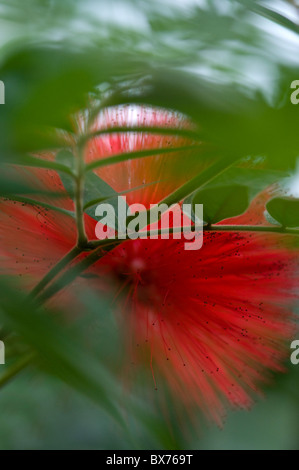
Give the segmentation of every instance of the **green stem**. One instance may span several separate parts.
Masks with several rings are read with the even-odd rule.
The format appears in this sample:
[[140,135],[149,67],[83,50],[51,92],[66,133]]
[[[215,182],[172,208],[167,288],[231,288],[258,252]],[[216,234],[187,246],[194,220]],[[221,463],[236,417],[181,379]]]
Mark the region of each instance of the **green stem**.
[[[76,277],[90,267],[109,251],[119,244],[131,240],[128,236],[126,239],[109,239],[93,241],[89,242],[89,247],[94,250],[75,266],[63,274],[59,280],[51,285],[47,290],[42,293],[38,300],[43,303],[76,279]],[[261,232],[299,235],[299,230],[289,228],[277,227],[232,225],[228,226],[214,225],[207,225],[203,227],[203,232],[225,232],[239,232],[243,231],[252,232]],[[179,227],[181,228],[160,229],[144,231],[142,238],[147,238],[153,235],[158,235],[182,232],[191,227]]]
[[169,154],[179,152],[197,150],[203,148],[200,146],[190,145],[188,146],[184,146],[168,148],[160,148],[143,150],[139,151],[129,152],[123,152],[114,156],[95,161],[91,163],[86,166],[86,171],[90,171],[101,167],[119,163],[124,161],[142,158],[155,156],[156,155]]
[[159,204],[166,204],[170,206],[177,203],[181,201],[198,189],[200,189],[210,182],[214,178],[222,173],[234,164],[241,158],[236,156],[235,156],[231,156],[227,158],[221,158],[205,170],[201,172],[172,193],[159,202]]
[[7,384],[10,381],[24,369],[31,363],[35,356],[35,354],[34,353],[30,353],[14,364],[0,377],[0,388]]
[[[190,232],[190,227],[173,227],[175,228],[157,229],[153,229],[145,230],[139,233],[141,239],[145,238],[145,239],[155,235],[162,235],[167,234],[182,233],[183,231],[187,231],[187,228]],[[117,238],[113,239],[97,240],[91,241],[89,242],[89,246],[94,249],[98,248],[99,247],[104,247],[110,243],[116,245],[132,239],[128,236],[124,239],[119,239]]]
[[190,130],[177,128],[173,128],[148,126],[132,126],[128,127],[122,126],[113,127],[95,131],[81,137],[81,142],[84,146],[87,141],[100,136],[117,133],[140,133],[160,135],[173,136],[179,136],[191,139],[197,141],[201,141],[201,138],[197,132]]
[[217,232],[226,231],[230,231],[238,232],[242,231],[253,232],[262,232],[273,233],[288,234],[299,235],[299,229],[287,228],[280,226],[265,226],[233,225],[211,225],[206,229],[204,228],[205,231],[219,231]]
[[[67,272],[62,275],[58,282],[54,283],[40,296],[39,301],[45,301],[55,294],[71,282],[83,271],[92,265],[106,253],[108,244],[112,248],[121,241],[114,239],[107,239],[91,242],[85,242],[85,247],[80,249],[94,248],[95,250],[77,265],[73,267]],[[224,157],[218,161],[182,186],[176,191],[160,202],[160,204],[165,203],[170,205],[178,202],[186,197],[200,187],[204,186],[216,176],[235,163],[238,159],[236,156],[224,159]],[[77,216],[77,224],[78,222],[78,214]]]
[[34,288],[30,293],[30,297],[33,298],[37,297],[40,293],[58,274],[73,260],[83,251],[79,247],[74,247],[71,251],[66,254],[52,269],[48,272]]
[[75,204],[76,214],[77,236],[77,246],[84,249],[88,245],[88,241],[85,230],[84,221],[84,192],[85,174],[84,149],[82,145],[79,145],[78,150],[76,157],[76,167]]
[[[76,265],[62,275],[57,282],[55,282],[39,296],[39,301],[45,301],[69,284],[79,275],[95,263],[99,259],[110,249],[116,245],[129,239],[124,240],[110,239],[87,242],[81,247],[81,251],[86,251],[88,248],[94,250]],[[193,178],[162,200],[159,204],[166,204],[170,206],[184,199],[198,189],[204,186],[213,179],[235,163],[240,157],[232,156],[228,158],[222,158],[205,170]],[[202,230],[209,231],[247,231],[266,232],[298,234],[299,230],[288,229],[280,227],[244,226],[234,226],[206,225]],[[83,204],[80,208],[80,196],[78,201],[80,210],[78,215],[83,214]],[[144,231],[147,238],[154,231]],[[160,230],[155,230],[154,233],[163,234],[164,232]],[[82,166],[79,166],[77,174],[81,174]],[[177,229],[171,229],[170,233],[175,231]],[[57,274],[60,271],[57,268]],[[81,157],[77,160],[81,161]],[[83,218],[78,219],[83,221]],[[178,229],[183,231],[183,228]]]
[[30,156],[23,156],[23,157],[17,160],[12,162],[13,164],[21,166],[26,166],[51,169],[65,173],[74,178],[75,176],[71,170],[71,169],[62,164],[53,161],[45,160],[41,158],[34,157]]
[[46,208],[63,214],[72,217],[74,217],[74,213],[65,209],[40,201],[25,197],[21,196],[13,195],[9,196],[5,198],[12,201],[17,201],[23,203]]
[[296,34],[299,34],[299,25],[294,22],[288,18],[284,16],[278,12],[260,4],[256,2],[252,2],[252,0],[236,0],[248,9],[258,14],[259,15],[264,17],[271,21],[288,29]]
[[[227,158],[221,158],[205,170],[196,175],[196,176],[184,184],[179,188],[159,202],[159,205],[166,204],[168,207],[179,202],[183,200],[197,190],[202,188],[217,176],[224,172],[230,167],[236,163],[240,158],[236,156],[231,156]],[[152,208],[147,211],[147,217],[151,217],[151,211],[156,210]]]
[[[211,232],[209,231],[217,232],[239,232],[243,231],[250,232],[258,232],[275,233],[286,234],[299,235],[299,230],[297,229],[269,226],[260,226],[238,225],[207,225],[209,224],[203,226],[203,232]],[[166,229],[153,229],[147,230],[140,232],[141,238],[149,238],[153,235],[158,235],[180,233],[186,232],[187,233],[191,231],[189,225],[184,227],[177,227]],[[113,244],[118,244],[123,241],[127,241],[131,239],[128,235],[125,239],[111,239],[91,241],[89,242],[89,246],[94,249],[100,246],[105,246],[109,241]],[[191,230],[193,230],[195,226],[191,226]]]
[[158,180],[150,183],[142,185],[123,191],[116,193],[115,192],[107,195],[104,197],[99,198],[92,200],[88,202],[84,205],[84,210],[88,209],[88,208],[100,203],[106,202],[110,199],[124,195],[126,195],[132,192],[140,190],[144,190],[146,188],[154,185],[158,183]]
[[58,280],[50,285],[46,290],[39,295],[38,300],[40,303],[44,303],[50,298],[76,279],[78,275],[79,275],[91,266],[119,242],[118,240],[105,239],[107,240],[98,241],[99,243],[95,249],[75,266],[71,267],[68,271],[64,272]]

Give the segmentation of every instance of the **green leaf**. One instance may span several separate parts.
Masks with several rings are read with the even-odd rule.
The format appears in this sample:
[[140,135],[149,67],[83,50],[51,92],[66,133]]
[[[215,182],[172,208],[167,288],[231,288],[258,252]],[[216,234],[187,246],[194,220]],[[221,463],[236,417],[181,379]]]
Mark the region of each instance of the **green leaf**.
[[[5,83],[5,98],[7,105],[1,107],[0,120],[0,127],[3,132],[1,143],[1,152],[5,158],[10,154],[35,151],[66,146],[65,131],[73,134],[74,130],[72,116],[90,103],[88,96],[99,84],[107,82],[113,77],[140,70],[143,60],[141,56],[139,63],[131,59],[128,54],[121,55],[117,50],[109,51],[104,47],[75,46],[66,43],[59,45],[59,41],[49,42],[45,45],[44,39],[23,40],[6,50],[6,54],[2,54],[0,69],[1,80]],[[57,129],[64,130],[63,134],[56,132]],[[38,46],[34,45],[39,43],[43,44]]]
[[[208,189],[215,190],[223,187],[240,186],[246,186],[248,190],[248,195],[250,201],[266,188],[286,177],[287,173],[282,171],[272,170],[267,170],[256,168],[248,168],[244,166],[233,166],[221,173],[210,181],[205,187],[206,191]],[[194,194],[187,197],[183,202],[187,204],[192,204]],[[249,161],[244,162],[246,165],[253,164],[249,158]],[[193,220],[194,220],[194,214],[192,214]]]
[[10,163],[17,165],[33,167],[38,168],[45,168],[50,169],[72,175],[72,171],[66,166],[57,162],[54,162],[40,158],[25,155],[21,155],[14,158],[10,158],[9,164]]
[[[116,219],[118,219],[118,193],[108,184],[94,173],[92,172],[85,173],[84,190],[84,201],[85,213],[96,220],[98,220],[95,216],[95,207],[99,204],[109,199],[109,203],[115,210]],[[62,150],[57,154],[56,159],[57,162],[67,167],[72,171],[74,167],[74,156],[69,150]],[[66,174],[60,173],[61,180],[66,190],[73,199],[74,196],[75,187],[73,178]],[[113,217],[113,220],[109,221],[109,226],[114,228],[115,222]]]
[[[105,166],[111,165],[129,160],[138,159],[147,157],[151,157],[155,155],[159,155],[170,154],[180,152],[190,151],[195,150],[195,151],[202,147],[193,145],[182,146],[161,148],[151,148],[128,152],[123,152],[117,155],[99,160],[93,162],[86,166],[86,171],[88,171]],[[118,128],[118,132],[123,132],[124,129]],[[142,132],[137,127],[135,132]],[[167,134],[165,128],[164,130],[164,134]],[[159,134],[159,130],[157,130],[157,134]],[[180,130],[176,133],[179,134]],[[143,130],[146,132],[148,130]]]
[[[16,201],[37,203],[37,205],[44,206],[50,208],[47,204],[38,201],[20,200],[26,195],[48,196],[46,198],[57,199],[65,197],[65,193],[42,189],[42,186],[33,185],[29,177],[27,181],[27,172],[29,176],[31,173],[24,169],[21,170],[14,165],[4,164],[0,164],[0,193],[1,197],[14,200]],[[60,168],[63,166],[58,164],[56,165]],[[66,171],[70,171],[67,167]]]
[[[191,73],[174,70],[157,69],[142,84],[134,85],[127,91],[118,90],[109,97],[108,104],[113,105],[128,103],[144,104],[178,110],[183,114],[191,117],[194,122],[198,124],[198,135],[205,141],[217,146],[219,153],[229,155],[237,155],[241,157],[251,156],[267,156],[267,164],[270,168],[287,169],[294,167],[298,153],[298,146],[296,138],[296,107],[291,104],[289,99],[284,99],[279,108],[275,108],[269,105],[261,95],[257,93],[253,100],[234,85],[215,84]],[[288,72],[289,85],[292,81],[292,73]]]
[[276,220],[284,227],[299,227],[299,200],[291,197],[286,197],[284,198],[274,198],[269,201],[266,206],[267,210],[272,217]]
[[254,198],[259,193],[264,189],[279,181],[288,175],[287,173],[275,170],[267,170],[256,168],[248,168],[236,166],[228,169],[212,180],[205,188],[211,188],[223,186],[239,185],[247,187],[250,200]]
[[[62,150],[56,154],[56,162],[57,164],[62,166],[68,168],[70,172],[74,172],[75,163],[74,158],[75,158],[71,151],[67,150]],[[75,182],[73,178],[69,175],[64,172],[60,171],[58,171],[62,182],[67,192],[72,199],[74,198],[75,190]]]
[[13,195],[12,196],[5,198],[14,201],[15,201],[23,203],[24,205],[26,204],[44,208],[50,210],[62,213],[62,214],[67,215],[74,218],[75,216],[74,212],[46,203],[42,201],[36,200],[30,198]]
[[[87,351],[82,334],[82,323],[79,327],[74,324],[70,331],[62,315],[51,313],[42,309],[23,295],[17,292],[15,288],[10,283],[1,281],[1,286],[0,313],[1,322],[19,334],[25,344],[31,347],[36,356],[35,363],[53,375],[59,378],[69,385],[87,396],[95,402],[99,404],[109,413],[120,422],[122,421],[119,411],[111,394],[112,386],[112,377],[91,351]],[[106,305],[98,299],[97,306],[98,312],[106,310]],[[91,326],[90,322],[87,329]],[[93,324],[95,317],[93,315]]]
[[[84,210],[86,213],[86,209],[87,209],[98,204],[108,201],[112,198],[115,198],[115,190],[114,192],[113,188],[111,193],[106,195],[107,196],[100,196],[99,198],[93,199],[84,204]],[[135,191],[142,190],[143,190],[148,187],[155,185],[159,182],[157,181],[153,181],[153,182],[146,184],[141,185],[127,190],[122,191],[116,194],[119,196],[125,195]]]
[[210,224],[219,222],[225,219],[236,216],[244,212],[249,205],[249,200],[248,189],[246,186],[236,185],[224,186],[200,190],[193,196],[192,200],[193,208],[195,204],[203,204],[203,217],[204,221]]
[[236,0],[241,4],[253,12],[259,15],[264,17],[273,22],[288,29],[294,33],[299,35],[299,25],[294,22],[287,17],[281,14],[276,11],[269,8],[267,6],[261,5],[256,1],[248,0]]
[[[109,185],[103,180],[94,173],[91,172],[86,174],[85,180],[84,199],[84,205],[89,205],[92,201],[99,200],[103,202],[109,198],[109,203],[114,209],[117,218],[118,212],[118,193]],[[87,207],[85,211],[90,217],[96,219],[95,214],[95,206],[99,204],[97,201],[93,206]],[[114,226],[114,221],[111,221],[112,226]]]
[[33,188],[27,183],[22,179],[20,175],[18,175],[13,167],[9,168],[5,165],[0,165],[0,193],[1,197],[9,197],[14,194],[29,194],[27,193],[33,194],[38,192],[38,190]]

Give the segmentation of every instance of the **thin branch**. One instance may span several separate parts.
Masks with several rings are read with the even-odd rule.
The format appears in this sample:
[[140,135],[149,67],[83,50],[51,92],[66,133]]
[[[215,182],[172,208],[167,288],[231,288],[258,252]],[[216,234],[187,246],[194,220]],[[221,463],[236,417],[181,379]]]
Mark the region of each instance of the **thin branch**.
[[[126,239],[112,239],[98,240],[89,242],[89,247],[94,250],[89,254],[80,262],[62,275],[58,281],[54,283],[38,297],[39,302],[44,302],[50,298],[76,279],[78,275],[79,275],[95,263],[109,251],[119,244],[131,240],[128,236]],[[218,225],[206,225],[202,227],[204,232],[239,232],[243,231],[250,232],[261,232],[299,235],[299,230],[288,228],[278,227],[235,225],[224,226]],[[156,235],[171,234],[190,230],[190,227],[178,227],[180,228],[160,229],[149,230],[142,232],[140,232],[141,238],[148,238],[152,235]]]
[[[190,233],[190,226],[186,227],[177,227],[161,229],[152,229],[141,231],[138,234],[140,239],[145,239],[149,238],[153,236],[168,234],[181,233],[189,231]],[[127,235],[126,238],[108,238],[104,240],[94,240],[89,242],[89,246],[94,249],[100,247],[106,246],[109,242],[112,244],[116,245],[126,241],[134,239]]]
[[84,205],[84,211],[89,208],[95,205],[116,197],[128,194],[135,191],[142,190],[153,185],[157,184],[158,182],[160,183],[164,180],[159,180],[161,181],[157,181],[142,185],[126,190],[119,192],[110,193],[109,195],[104,196],[100,198],[95,199],[88,202]]
[[168,148],[164,148],[148,149],[139,151],[129,152],[123,152],[110,157],[99,160],[94,161],[87,165],[86,166],[86,171],[90,171],[101,167],[119,163],[124,161],[142,158],[155,156],[156,155],[168,154],[187,151],[197,150],[203,148],[199,145],[191,145],[187,146],[175,147]]
[[10,381],[23,370],[31,363],[35,356],[35,354],[34,353],[30,353],[24,357],[19,361],[13,364],[0,378],[0,389]]
[[104,135],[120,133],[140,133],[160,135],[173,136],[179,136],[191,139],[197,141],[201,141],[200,135],[196,132],[191,130],[176,128],[159,127],[149,126],[117,126],[95,131],[81,137],[81,143],[85,144],[88,141],[94,138]]
[[68,271],[64,272],[58,280],[50,285],[45,291],[41,293],[37,299],[40,303],[44,303],[50,298],[76,279],[78,275],[79,275],[91,266],[101,258],[105,254],[112,248],[120,242],[116,240],[107,239],[107,240],[100,241],[96,249],[95,249],[76,265],[71,267]]
[[22,166],[26,166],[42,168],[50,169],[63,172],[74,178],[75,176],[71,170],[71,169],[60,163],[42,159],[30,156],[25,156],[13,162],[11,162],[15,165]]
[[35,200],[30,198],[15,195],[11,195],[4,198],[6,199],[32,205],[39,207],[38,206],[55,211],[74,218],[75,214],[72,212],[62,208],[48,204],[44,202]]
[[299,25],[294,22],[285,16],[276,11],[271,9],[266,6],[260,4],[255,1],[249,0],[236,0],[241,4],[246,7],[253,12],[267,19],[288,29],[296,34],[299,34]]
[[250,232],[260,232],[275,233],[286,234],[299,235],[299,229],[291,228],[287,228],[280,226],[259,226],[239,225],[211,225],[203,228],[206,231],[215,231],[220,232],[224,231],[237,232],[243,231]]
[[76,213],[77,237],[77,246],[82,249],[88,245],[88,241],[85,230],[84,219],[84,193],[85,173],[84,148],[79,144],[78,151],[76,157],[76,169],[75,192],[75,207]]
[[[97,248],[83,260],[62,275],[60,279],[55,283],[54,283],[40,296],[39,301],[44,302],[74,280],[82,272],[93,264],[107,252],[107,247],[110,246],[110,250],[121,241],[115,239],[111,240],[107,239],[93,242],[85,242],[85,247]],[[194,192],[198,188],[203,186],[213,179],[216,176],[235,163],[239,159],[235,156],[227,159],[221,159],[182,186],[176,191],[160,202],[171,205],[178,202]],[[80,249],[84,251],[83,245]]]
[[[159,202],[159,205],[165,204],[168,206],[175,204],[183,200],[189,196],[197,190],[202,188],[217,176],[224,172],[241,158],[234,155],[227,158],[221,158],[209,167],[206,170],[202,171],[193,178],[188,181],[179,188]],[[153,210],[156,214],[155,208],[152,208],[147,211],[147,216],[150,217]],[[159,213],[162,215],[163,211]]]
[[29,294],[30,297],[33,298],[37,297],[40,293],[58,274],[72,261],[83,251],[79,248],[75,247],[65,255],[40,281]]
[[[243,231],[250,232],[260,232],[275,233],[286,234],[299,235],[299,229],[286,228],[279,226],[260,226],[238,225],[211,225],[206,224],[202,228],[204,232],[224,232],[239,232]],[[139,232],[139,238],[144,239],[159,235],[179,233],[186,233],[194,231],[194,226],[184,226],[182,227],[178,227],[162,229],[152,229],[146,230]],[[132,240],[132,238],[128,236],[124,239],[114,239],[110,238],[110,239],[90,241],[89,246],[94,249],[100,246],[105,246],[109,241],[116,245],[124,241]]]
[[[81,247],[81,251],[87,251],[88,248],[94,250],[77,264],[61,275],[61,277],[44,291],[39,297],[39,301],[44,302],[76,279],[76,277],[95,263],[111,249],[118,244],[124,242],[130,238],[124,240],[112,239],[99,240],[88,242],[85,246],[85,250]],[[166,204],[170,206],[180,201],[208,183],[235,163],[240,157],[232,156],[228,158],[222,158],[205,170],[197,175],[161,201],[159,204]],[[235,226],[207,225],[203,227],[203,231],[249,231],[298,234],[298,230],[288,229],[281,227],[245,226]],[[145,237],[148,237],[153,231],[145,231]],[[154,230],[155,234],[162,234],[164,231]],[[179,229],[184,231],[184,228]],[[176,230],[172,229],[173,233]]]
[[233,155],[227,158],[221,158],[205,170],[201,172],[172,193],[159,202],[159,204],[166,204],[170,206],[179,202],[189,196],[194,192],[199,189],[205,186],[213,179],[225,171],[239,160],[240,156]]

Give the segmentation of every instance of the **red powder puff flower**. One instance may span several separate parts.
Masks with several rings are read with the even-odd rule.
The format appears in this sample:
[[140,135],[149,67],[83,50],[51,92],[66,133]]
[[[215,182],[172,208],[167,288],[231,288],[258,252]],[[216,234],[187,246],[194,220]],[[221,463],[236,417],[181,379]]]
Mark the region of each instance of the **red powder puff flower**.
[[[226,405],[245,408],[251,404],[253,392],[258,392],[260,384],[268,380],[268,371],[282,371],[287,352],[286,345],[294,330],[291,311],[294,298],[294,280],[298,268],[292,252],[286,248],[286,236],[275,234],[231,233],[205,232],[203,248],[198,251],[184,251],[184,240],[130,240],[122,243],[98,261],[90,270],[97,275],[99,287],[117,298],[123,319],[122,326],[128,347],[127,364],[143,364],[153,376],[154,386],[159,388],[159,381],[166,382],[175,396],[186,406],[197,406],[208,416],[220,424]],[[20,274],[31,286],[69,251],[76,241],[75,223],[67,215],[4,200],[1,204],[1,223],[0,227],[2,272]],[[128,161],[96,172],[118,192],[162,179],[171,157],[156,156],[150,158]],[[87,146],[86,157],[88,162],[123,152],[168,145],[178,145],[177,139],[146,134],[132,136],[124,132],[119,136],[109,135],[98,137]],[[152,188],[130,193],[129,203],[138,202],[148,205],[157,202],[193,174],[188,169],[174,182],[168,178],[161,184],[156,182]],[[139,123],[169,125],[177,124],[177,117],[166,113],[140,110],[140,115],[133,118]],[[43,189],[64,190],[59,177],[54,171],[34,170],[31,174],[32,181],[36,178]],[[100,119],[127,124],[129,110],[121,110],[118,116],[107,112]],[[96,221],[86,215],[85,221],[88,237],[93,240]],[[73,203],[67,197],[61,205],[64,209],[73,210]],[[252,209],[242,217],[242,221],[252,219]]]

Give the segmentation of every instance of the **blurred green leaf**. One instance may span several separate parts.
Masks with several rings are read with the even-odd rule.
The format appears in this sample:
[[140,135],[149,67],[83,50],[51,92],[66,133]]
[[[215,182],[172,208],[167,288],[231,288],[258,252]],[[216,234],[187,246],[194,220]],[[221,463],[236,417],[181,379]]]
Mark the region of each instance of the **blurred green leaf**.
[[[118,193],[109,185],[94,173],[92,172],[85,173],[84,188],[84,201],[85,211],[88,215],[96,220],[95,213],[95,206],[109,199],[109,204],[115,209],[116,219],[118,216]],[[66,166],[72,170],[74,169],[74,162],[75,156],[70,151],[64,150],[59,152],[56,157],[56,161]],[[60,176],[64,186],[69,195],[72,197],[74,196],[74,182],[73,178],[61,173]],[[115,222],[114,217],[111,221],[111,226],[114,227]]]
[[[254,165],[251,160],[247,161],[239,163],[244,166],[233,166],[228,168],[210,181],[205,187],[206,190],[210,189],[211,191],[224,188],[225,187],[228,189],[235,186],[247,187],[249,202],[261,192],[275,183],[279,182],[289,174],[286,172],[267,169],[269,170],[251,167]],[[195,193],[185,199],[185,204],[191,204]],[[194,212],[193,211],[192,216],[194,221]]]
[[72,173],[70,169],[66,166],[57,162],[53,162],[53,161],[37,157],[35,157],[28,155],[20,155],[10,158],[9,164],[10,163],[17,165],[39,168],[45,168],[54,170],[71,175],[72,175]]
[[273,198],[267,203],[266,208],[270,215],[276,220],[284,227],[299,227],[299,199],[288,197],[290,198]]
[[[58,171],[69,194],[73,197],[72,165],[74,157],[69,154],[65,161],[48,162],[25,154],[40,150],[68,148],[82,131],[74,117],[79,111],[83,122],[91,107],[98,113],[106,106],[128,103],[144,104],[181,113],[192,121],[192,130],[182,130],[181,135],[207,144],[214,154],[205,153],[204,167],[219,161],[224,163],[198,181],[206,187],[208,219],[230,217],[258,193],[287,174],[294,165],[298,155],[298,108],[290,103],[290,83],[299,76],[299,66],[297,50],[298,26],[288,13],[285,2],[273,6],[261,1],[241,0],[186,2],[123,0],[118,1],[72,0],[0,0],[0,20],[1,38],[0,79],[5,82],[6,105],[0,107],[1,162],[48,168]],[[73,402],[65,390],[59,392],[58,406],[47,385],[27,380],[30,374],[24,376],[0,395],[1,418],[0,447],[57,447],[148,448],[293,448],[297,448],[298,376],[294,370],[291,398],[278,384],[278,394],[251,413],[239,413],[230,417],[228,425],[221,433],[201,426],[199,436],[189,425],[188,417],[192,414],[192,425],[199,423],[192,409],[183,411],[178,420],[171,401],[166,398],[167,413],[153,405],[154,400],[144,393],[143,376],[140,402],[133,395],[127,418],[128,426],[124,432],[90,405],[87,410],[76,398]],[[111,378],[110,368],[117,370],[119,359],[119,338],[114,335],[115,326],[108,307],[100,296],[86,289],[84,282],[97,282],[96,275],[83,270],[98,259],[96,255],[92,259],[74,266],[46,291],[45,300],[80,276],[86,292],[76,298],[76,311],[61,313],[47,304],[47,309],[39,308],[19,292],[21,288],[14,278],[11,286],[0,279],[0,328],[14,329],[26,348],[12,348],[13,360],[29,348],[36,352],[38,365],[108,410],[119,420],[119,402],[124,403],[118,381]],[[41,195],[15,174],[9,174],[0,165],[0,196],[36,204]],[[94,204],[110,199],[116,200],[117,193],[92,172],[86,179],[85,208],[93,217]],[[298,226],[298,202],[287,198],[276,198],[268,203],[268,210],[282,225]],[[263,170],[242,167],[242,157],[259,157]],[[176,174],[185,173],[187,157],[185,153]],[[185,442],[182,436],[181,429],[186,421],[189,432]],[[241,164],[218,174],[234,160]],[[277,25],[287,28],[292,34],[280,34]],[[274,417],[275,424],[268,433],[268,422]],[[225,211],[218,204],[226,198]],[[82,310],[82,318],[70,321]],[[117,157],[124,160],[131,155],[122,155]],[[128,428],[135,435],[132,442]]]
[[255,0],[236,0],[243,5],[251,11],[279,25],[284,27],[297,34],[299,34],[299,25],[294,22],[285,16],[274,10],[266,6]]
[[[260,94],[249,96],[234,86],[213,83],[191,73],[174,70],[170,71],[161,68],[152,72],[141,85],[137,86],[132,85],[131,89],[118,90],[108,98],[107,104],[114,105],[128,103],[143,104],[174,109],[192,118],[194,122],[198,124],[198,134],[202,141],[210,143],[217,147],[220,155],[236,155],[240,158],[251,156],[267,156],[266,167],[285,170],[294,167],[298,153],[298,144],[296,136],[296,122],[297,110],[286,95],[279,107],[270,106]],[[293,76],[294,71],[289,71],[289,85]]]
[[[1,320],[20,335],[24,341],[36,352],[39,365],[77,390],[86,395],[104,408],[121,423],[122,419],[111,394],[112,386],[112,380],[101,364],[92,355],[87,353],[82,340],[82,331],[73,328],[69,332],[60,316],[52,315],[35,306],[31,301],[26,300],[25,296],[17,293],[10,285],[1,281],[1,287],[2,295],[0,301],[0,314]],[[98,310],[101,305],[98,303]]]
[[44,201],[35,200],[31,198],[24,197],[22,196],[12,195],[12,196],[7,198],[7,199],[23,203],[23,205],[31,205],[44,208],[48,210],[59,212],[63,214],[71,217],[75,217],[75,216],[74,212],[70,211],[67,210],[57,206],[43,202]]
[[[7,53],[0,64],[0,75],[6,86],[6,106],[2,108],[0,116],[0,126],[3,130],[2,151],[7,159],[10,154],[67,146],[65,136],[75,130],[72,116],[80,110],[86,108],[89,102],[89,94],[100,84],[106,81],[110,81],[114,75],[132,73],[142,65],[130,57],[119,57],[117,51],[110,52],[92,47],[86,47],[75,52],[71,46],[65,44],[63,48],[58,44],[35,46],[28,44],[24,48],[19,44],[16,48]],[[54,129],[61,129],[65,132],[59,133]]]
[[5,165],[0,165],[0,195],[3,197],[8,196],[15,194],[19,194],[36,193],[39,191],[33,188],[27,183],[24,180],[14,169]]
[[233,217],[245,212],[249,204],[248,190],[246,186],[236,185],[229,186],[223,186],[200,190],[201,191],[196,192],[192,199],[193,207],[197,204],[203,204],[203,217],[204,221],[210,224],[219,222],[227,218]]
[[[103,201],[109,199],[109,204],[115,209],[116,218],[118,218],[118,193],[109,185],[103,180],[94,173],[90,172],[85,175],[84,205],[89,205],[94,201],[99,199]],[[98,202],[94,205],[86,208],[85,211],[88,215],[95,219],[95,205],[98,205]],[[114,218],[113,217],[113,219],[111,222],[113,228],[115,223]]]
[[256,168],[235,166],[229,168],[211,181],[205,188],[211,188],[221,186],[227,186],[236,185],[247,186],[250,200],[254,198],[258,194],[275,183],[279,182],[289,174],[283,171],[267,170]]

